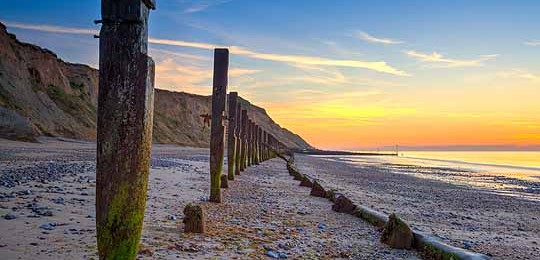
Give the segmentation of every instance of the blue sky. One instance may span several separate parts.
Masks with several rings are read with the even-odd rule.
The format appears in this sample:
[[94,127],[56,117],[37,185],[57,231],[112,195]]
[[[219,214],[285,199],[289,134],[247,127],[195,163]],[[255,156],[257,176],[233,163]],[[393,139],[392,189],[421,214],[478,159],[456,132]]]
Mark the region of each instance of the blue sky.
[[[485,144],[535,144],[540,142],[536,112],[540,111],[533,96],[540,96],[540,35],[539,26],[540,1],[526,1],[418,1],[277,1],[223,0],[219,1],[157,0],[157,9],[150,14],[150,52],[157,64],[156,87],[205,94],[210,94],[212,47],[222,46],[231,47],[231,73],[230,88],[265,108],[283,125],[301,134],[313,143],[324,147],[365,146],[400,144],[463,144],[460,140]],[[100,28],[91,22],[100,17],[99,1],[48,1],[23,0],[15,2],[6,0],[0,12],[0,19],[21,39],[54,50],[65,60],[97,66],[97,40],[92,38],[92,31]],[[460,133],[450,139],[427,138],[408,143],[414,132],[395,135],[381,129],[393,128],[414,129],[438,120],[451,123],[439,123],[425,136],[440,135],[450,127],[456,131],[477,132],[492,125],[484,125],[495,118],[508,126],[509,121],[529,126],[500,133],[489,139],[469,137]],[[345,127],[360,133],[354,141],[337,138],[341,130],[329,131],[331,138],[321,137],[320,132]],[[321,123],[307,128],[305,119]],[[475,123],[474,117],[481,118],[483,123]],[[473,130],[467,126],[477,124]]]

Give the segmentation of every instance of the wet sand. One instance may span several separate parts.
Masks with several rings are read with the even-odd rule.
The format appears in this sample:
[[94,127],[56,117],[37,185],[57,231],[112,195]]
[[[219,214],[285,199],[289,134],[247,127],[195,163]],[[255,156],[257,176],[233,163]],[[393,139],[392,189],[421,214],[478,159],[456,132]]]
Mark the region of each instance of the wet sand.
[[[208,160],[208,150],[168,145],[154,145],[149,185],[148,199],[139,259],[264,259],[274,255],[291,258],[317,259],[323,258],[384,259],[418,259],[417,252],[391,249],[379,242],[379,232],[373,227],[359,219],[348,215],[331,211],[331,204],[328,200],[309,196],[309,188],[299,187],[288,174],[284,161],[278,158],[250,168],[237,178],[223,194],[224,203],[218,205],[205,202],[209,187]],[[95,146],[91,143],[75,141],[60,141],[46,137],[41,144],[14,142],[0,139],[0,247],[0,259],[97,259],[95,231]],[[201,202],[206,211],[207,219],[207,234],[183,234],[182,229],[183,207],[190,202]],[[11,214],[15,219],[4,219]]]
[[[455,184],[397,173],[389,167],[373,166],[355,166],[342,162],[334,161],[303,155],[296,155],[295,164],[302,173],[321,179],[326,186],[337,189],[358,203],[388,214],[395,212],[415,228],[438,237],[449,244],[492,256],[496,259],[537,259],[540,254],[540,201],[498,194],[481,188]],[[409,166],[418,167],[421,172],[421,166]]]

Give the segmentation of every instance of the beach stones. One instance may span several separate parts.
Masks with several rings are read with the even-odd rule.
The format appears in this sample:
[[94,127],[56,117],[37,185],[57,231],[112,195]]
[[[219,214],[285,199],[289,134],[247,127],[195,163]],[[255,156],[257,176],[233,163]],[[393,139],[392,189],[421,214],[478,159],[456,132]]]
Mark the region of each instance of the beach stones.
[[407,224],[394,214],[391,214],[388,221],[384,227],[381,236],[381,242],[386,244],[393,248],[400,249],[409,249],[413,246],[414,236],[410,228]]
[[310,194],[312,196],[325,198],[327,195],[325,190],[316,179],[313,183],[312,188]]
[[204,218],[204,213],[203,208],[199,205],[197,205],[190,203],[186,205],[183,212],[184,214],[184,221],[183,219],[184,227],[184,233],[204,233],[205,229]]
[[345,196],[341,194],[337,195],[336,194],[336,198],[333,207],[332,205],[332,210],[343,213],[353,214],[354,210],[356,209],[356,205],[349,199]]

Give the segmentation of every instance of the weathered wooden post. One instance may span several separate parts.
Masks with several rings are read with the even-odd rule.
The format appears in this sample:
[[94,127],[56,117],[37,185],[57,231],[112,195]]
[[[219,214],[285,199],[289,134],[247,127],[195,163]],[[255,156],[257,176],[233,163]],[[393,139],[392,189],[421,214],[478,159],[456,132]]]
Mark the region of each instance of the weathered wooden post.
[[248,167],[252,165],[251,155],[252,153],[252,122],[248,117],[247,132],[247,149],[246,153],[247,159],[247,165]]
[[268,160],[269,158],[269,154],[268,139],[268,132],[265,131],[265,138],[264,136],[265,140],[264,138],[265,146],[265,160]]
[[242,166],[241,171],[244,171],[247,167],[247,156],[248,150],[247,152],[248,146],[248,123],[247,110],[243,109],[242,112],[242,121],[241,119],[242,125],[242,139],[241,162],[242,160],[241,165]]
[[254,160],[254,164],[257,165],[259,164],[258,155],[259,149],[258,142],[259,142],[258,138],[258,134],[259,126],[256,124],[254,124],[253,135],[254,133],[254,154],[253,158]]
[[257,158],[259,158],[259,162],[263,162],[264,161],[263,158],[262,153],[263,155],[263,148],[264,150],[262,143],[262,131],[263,131],[261,127],[259,127],[259,131],[257,133],[257,144],[259,147],[259,153],[257,153]]
[[212,102],[211,136],[210,141],[210,201],[220,203],[221,201],[221,192],[220,188],[221,184],[221,175],[224,157],[224,117],[226,102],[226,98],[228,79],[228,75],[229,53],[228,49],[223,49],[219,48],[214,50],[214,72],[213,79]]
[[99,84],[97,125],[96,208],[97,243],[99,259],[135,259],[138,249],[145,209],[151,151],[154,87],[154,63],[147,53],[148,37],[148,18],[150,9],[155,9],[155,1],[127,0],[101,0],[101,19],[95,22],[103,24],[100,32],[99,51]]
[[255,128],[256,126],[254,121],[252,121],[251,124],[251,151],[250,155],[251,165],[255,165],[255,148],[256,150],[255,143],[255,137],[256,137],[254,133],[255,133]]
[[261,137],[261,142],[262,152],[261,150],[262,161],[266,161],[266,131],[264,130],[262,130]]
[[235,175],[240,175],[241,169],[241,162],[242,140],[241,131],[242,125],[242,121],[241,123],[242,118],[241,114],[242,108],[241,110],[241,105],[238,101],[237,103],[236,114],[236,124],[235,133],[237,137],[237,139],[235,151],[236,158],[235,159]]
[[252,164],[255,165],[257,164],[256,159],[256,148],[257,150],[256,143],[256,130],[257,126],[255,122],[253,120],[252,135],[252,148],[253,146],[252,155]]
[[237,155],[236,148],[237,138],[236,131],[237,119],[236,121],[237,114],[236,110],[237,106],[237,102],[238,92],[232,92],[229,94],[228,105],[228,121],[229,119],[228,126],[228,151],[227,155],[228,161],[228,173],[227,175],[229,180],[234,180],[235,173],[236,153]]

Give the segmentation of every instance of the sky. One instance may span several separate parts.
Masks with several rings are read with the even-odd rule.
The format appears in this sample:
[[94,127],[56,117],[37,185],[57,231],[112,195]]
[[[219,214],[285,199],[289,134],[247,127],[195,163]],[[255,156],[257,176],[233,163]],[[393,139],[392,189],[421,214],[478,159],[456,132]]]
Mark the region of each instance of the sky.
[[[296,133],[318,148],[359,150],[396,145],[408,146],[497,145],[531,146],[540,144],[540,18],[540,1],[533,0],[379,1],[274,0],[270,1],[238,0],[157,0],[157,9],[150,14],[149,50],[156,63],[156,88],[207,95],[211,93],[213,47],[229,47],[230,54],[229,90],[264,108],[276,122]],[[0,20],[20,39],[52,50],[66,61],[84,63],[98,68],[98,40],[92,37],[100,28],[92,22],[100,17],[100,1],[21,0],[4,2],[0,11]]]

